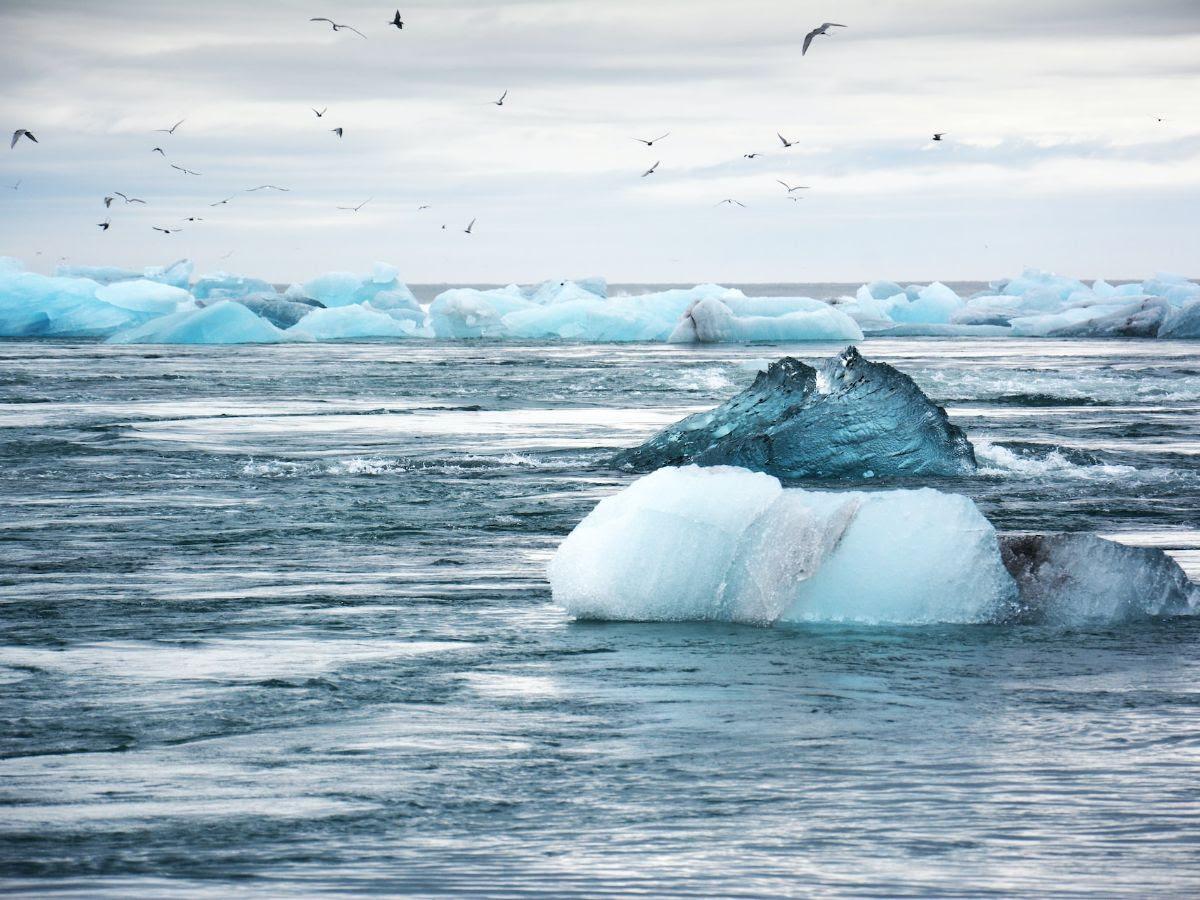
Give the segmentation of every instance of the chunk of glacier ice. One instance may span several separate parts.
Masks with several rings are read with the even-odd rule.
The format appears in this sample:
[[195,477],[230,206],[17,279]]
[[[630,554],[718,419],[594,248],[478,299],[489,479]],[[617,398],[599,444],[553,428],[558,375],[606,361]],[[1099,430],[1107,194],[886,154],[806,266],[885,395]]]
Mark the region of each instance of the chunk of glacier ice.
[[304,295],[317,300],[326,307],[334,307],[356,304],[371,300],[381,292],[399,293],[417,302],[409,289],[399,278],[398,271],[394,266],[383,263],[376,263],[372,275],[363,277],[347,272],[332,272],[324,274],[305,283],[302,288]]
[[747,390],[710,411],[691,415],[636,447],[617,454],[613,464],[640,469],[688,463],[704,465],[735,465],[784,477],[860,477],[867,469],[878,475],[937,474],[970,474],[976,470],[973,448],[963,432],[949,421],[943,409],[930,402],[909,377],[886,364],[870,362],[851,346],[837,356],[823,361],[818,370],[790,357],[776,361]]
[[1025,622],[1065,625],[1116,622],[1153,616],[1194,614],[1200,604],[1200,587],[1190,583],[1178,563],[1158,549],[1125,546],[1087,533],[1003,536],[1000,541],[1003,562],[1020,587],[1021,603],[1013,618]]
[[443,339],[458,339],[488,337],[497,338],[509,336],[502,320],[508,313],[532,308],[537,305],[524,297],[519,287],[514,284],[504,288],[485,290],[461,288],[447,290],[436,296],[429,309],[430,324],[436,337]]
[[860,340],[864,335],[856,322],[843,312],[823,302],[804,298],[728,298],[724,300],[709,296],[690,306],[667,339],[671,343],[839,340]]
[[137,327],[120,332],[108,338],[110,343],[205,344],[260,343],[280,342],[288,339],[285,333],[238,302],[230,300],[223,300],[202,308],[184,309],[172,314],[155,318]]
[[1164,320],[1157,335],[1161,338],[1184,339],[1195,339],[1200,338],[1200,300],[1196,300],[1172,311]]
[[418,328],[412,321],[394,318],[386,312],[375,309],[369,302],[322,309],[314,309],[288,330],[287,334],[295,339],[316,341],[418,336]]
[[99,337],[144,320],[153,314],[122,307],[99,299],[95,296],[101,285],[91,279],[50,276],[17,270],[0,273],[0,336],[62,336]]
[[318,302],[313,300],[296,300],[271,292],[250,295],[236,298],[236,302],[240,303],[278,328],[286,329],[294,325],[306,315],[316,309],[322,308]]
[[238,299],[254,294],[274,294],[275,290],[272,285],[262,280],[223,272],[215,272],[203,276],[195,282],[191,289],[192,294],[197,300],[216,299]]
[[162,283],[139,279],[138,280],[122,281],[99,287],[95,292],[96,299],[117,307],[139,313],[146,313],[152,315],[164,315],[175,311],[181,303],[191,302],[192,296],[187,290]]
[[140,271],[108,266],[93,266],[59,265],[55,267],[55,276],[66,278],[83,278],[105,285],[126,281],[144,279],[184,289],[188,288],[193,270],[193,262],[189,259],[181,259],[167,266],[149,266]]
[[1006,616],[1016,600],[1016,587],[1001,563],[995,531],[968,498],[930,490],[830,493],[783,489],[776,478],[738,468],[662,468],[600,502],[560,545],[548,568],[554,600],[578,618],[647,621],[717,620],[767,625],[777,622],[834,621],[916,623],[992,621]]

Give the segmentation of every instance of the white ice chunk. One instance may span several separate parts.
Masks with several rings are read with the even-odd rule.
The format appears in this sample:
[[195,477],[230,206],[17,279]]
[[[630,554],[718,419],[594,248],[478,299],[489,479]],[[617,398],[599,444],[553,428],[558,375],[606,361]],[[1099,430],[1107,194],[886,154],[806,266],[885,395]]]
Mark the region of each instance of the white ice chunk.
[[158,317],[135,328],[120,332],[108,339],[112,343],[211,344],[254,343],[273,343],[288,340],[285,333],[241,304],[231,300],[222,300],[212,305],[198,309],[184,309],[170,315]]
[[838,340],[861,340],[864,334],[856,322],[843,312],[825,303],[805,298],[732,298],[726,301],[710,297],[697,302],[688,309],[668,338],[671,343]]
[[410,320],[401,320],[393,317],[386,312],[376,309],[368,303],[331,308],[315,309],[286,331],[287,335],[300,340],[346,340],[368,338],[396,338],[417,336],[418,326]]

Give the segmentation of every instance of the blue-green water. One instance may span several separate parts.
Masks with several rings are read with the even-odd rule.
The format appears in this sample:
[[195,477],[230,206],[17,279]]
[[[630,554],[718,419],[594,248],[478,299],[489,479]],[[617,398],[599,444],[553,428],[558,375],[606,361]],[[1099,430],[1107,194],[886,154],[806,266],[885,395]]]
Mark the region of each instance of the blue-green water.
[[[597,501],[634,477],[604,466],[608,453],[743,388],[763,362],[788,353],[812,360],[842,349],[832,345],[725,347],[376,344],[150,348],[62,342],[3,342],[0,349],[0,882],[11,893],[133,896],[356,894],[605,896],[946,895],[1193,895],[1200,891],[1200,623],[1190,617],[1076,630],[1000,626],[759,629],[725,625],[575,624],[551,604],[543,567],[557,544]],[[981,456],[981,475],[928,483],[972,495],[1001,531],[1089,531],[1167,549],[1200,578],[1200,358],[1193,343],[1119,341],[866,340],[862,352],[906,371],[967,430]]]

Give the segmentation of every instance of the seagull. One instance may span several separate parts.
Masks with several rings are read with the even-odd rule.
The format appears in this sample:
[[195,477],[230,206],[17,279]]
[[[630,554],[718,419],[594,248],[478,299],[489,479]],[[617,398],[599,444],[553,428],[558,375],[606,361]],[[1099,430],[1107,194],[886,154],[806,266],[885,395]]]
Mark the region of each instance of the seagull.
[[120,192],[114,192],[114,195],[122,198],[127,204],[132,203],[137,203],[144,204],[147,202],[142,199],[129,197]]
[[21,137],[24,136],[35,143],[39,142],[32,133],[25,129],[17,129],[13,134],[10,149],[14,148]]
[[791,186],[781,180],[776,179],[778,183],[785,187],[789,194],[797,190],[809,189],[809,186]]
[[337,127],[330,130],[340,138],[344,137],[343,136],[343,127]]
[[507,95],[507,90],[505,90],[501,96],[497,101],[490,101],[499,106],[503,106],[505,99]]
[[828,27],[848,27],[838,23],[827,22],[814,29],[806,35],[802,49],[802,56],[805,55],[814,37],[818,35],[826,35]]
[[713,205],[718,206],[725,204],[735,204],[742,208],[746,208],[746,205],[738,201],[731,198],[727,198]]
[[938,141],[938,142],[942,141],[943,137],[945,133],[935,133],[932,138],[933,141]]
[[171,163],[171,167],[180,171],[185,174],[198,176],[203,174],[179,166]]
[[750,153],[744,154],[743,153],[743,157],[749,159],[753,159],[764,154],[757,152]]
[[111,224],[111,219],[106,219],[105,223],[98,223],[97,225],[102,231],[106,231],[110,228]]
[[792,196],[789,195],[786,199],[797,202],[806,198],[800,197]]
[[429,205],[422,205],[418,206],[418,211],[419,211],[430,208],[432,207]]
[[332,20],[324,17],[317,17],[315,18],[310,18],[310,21],[327,22],[330,24],[335,32],[344,29],[352,31],[366,40],[366,36],[356,29],[351,26],[334,23]]
[[336,208],[344,210],[352,210],[357,212],[374,198],[372,197],[356,206],[340,206]]
[[178,228],[170,229],[156,226],[152,226],[152,229],[158,231],[168,234],[174,233],[183,230]]
[[642,173],[641,177],[645,177],[653,173],[659,165],[661,161],[656,161],[649,169]]
[[471,234],[474,225],[476,220],[474,217],[463,232],[467,234]]
[[194,217],[187,217],[181,220],[182,221],[188,222],[203,221],[203,218],[192,216]]
[[214,207],[219,205],[223,205],[228,203],[237,196],[234,195],[219,201],[210,204],[210,207]]
[[327,106],[320,111],[318,111],[314,108],[311,109],[317,117],[322,117],[328,108]]
[[106,208],[111,207],[111,203],[113,202],[114,198],[113,196],[106,196],[102,199]]
[[776,133],[782,143],[785,149],[793,146],[795,142],[790,142],[781,135],[782,134]]
[[402,22],[400,11],[396,10],[394,18],[388,24],[395,26],[397,29],[402,30],[403,28],[403,20]]
[[228,258],[234,254],[235,250],[231,250],[226,253],[219,258],[223,260]]
[[173,134],[174,132],[186,119],[177,121],[170,129],[157,129],[154,131],[164,133]]
[[264,184],[257,187],[245,190],[244,192],[253,192],[265,189],[268,189],[285,192],[290,192],[290,189],[280,187],[268,184]]
[[165,158],[165,152],[159,147],[154,147],[151,152],[157,152],[164,156]]
[[660,141],[666,137],[669,136],[670,132],[668,132],[663,135],[651,140],[639,139],[635,138],[634,140],[645,144],[649,147],[653,146],[656,142]]
[[18,190],[21,183],[21,179],[18,179],[14,184],[10,186],[10,190],[11,189],[15,191]]

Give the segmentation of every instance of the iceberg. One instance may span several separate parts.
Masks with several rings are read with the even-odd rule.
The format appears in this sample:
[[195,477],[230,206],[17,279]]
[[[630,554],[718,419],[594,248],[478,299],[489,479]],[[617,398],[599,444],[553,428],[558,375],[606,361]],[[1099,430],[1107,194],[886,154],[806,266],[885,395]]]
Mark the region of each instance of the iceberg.
[[292,299],[272,292],[238,297],[236,301],[277,327],[283,329],[290,328],[315,309],[323,308],[316,300]]
[[383,263],[376,263],[372,275],[363,277],[347,272],[329,272],[307,282],[302,287],[303,295],[316,300],[326,307],[353,305],[372,300],[381,292],[397,293],[416,303],[416,298],[400,279],[396,267]]
[[214,304],[201,308],[184,309],[170,315],[155,318],[137,327],[119,332],[108,339],[110,343],[201,344],[272,343],[288,340],[285,333],[238,302],[230,300],[222,300]]
[[853,346],[813,368],[789,356],[770,365],[747,390],[712,410],[687,417],[635,448],[618,453],[612,463],[623,468],[645,469],[689,463],[704,465],[734,465],[783,477],[860,477],[866,475],[963,475],[976,471],[975,452],[963,432],[949,421],[944,410],[931,402],[909,377],[886,364],[866,361]]
[[999,540],[1003,562],[1019,586],[1022,600],[1012,619],[1018,621],[1043,624],[1072,625],[1121,621],[1157,616],[1194,614],[1200,604],[1200,588],[1190,583],[1180,566],[1160,549],[1125,546],[1087,533],[1005,536]]
[[238,299],[254,294],[275,294],[273,285],[259,279],[235,275],[223,272],[216,272],[201,277],[191,288],[192,295],[198,300],[215,299]]
[[287,331],[288,336],[300,340],[324,341],[329,340],[347,340],[369,338],[398,338],[418,336],[417,327],[412,321],[394,318],[386,312],[375,309],[370,303],[312,310]]
[[537,305],[524,297],[519,287],[511,285],[505,288],[486,290],[467,288],[450,289],[436,296],[429,309],[430,323],[435,337],[442,339],[499,338],[509,336],[502,319],[509,313],[533,308]]
[[1200,299],[1186,304],[1171,311],[1162,322],[1157,337],[1172,339],[1200,339]]
[[58,265],[55,269],[55,277],[67,278],[87,279],[103,285],[108,285],[120,282],[143,279],[183,289],[188,288],[193,270],[193,262],[189,259],[181,259],[167,266],[149,266],[140,271],[107,266],[82,266]]
[[664,468],[639,479],[617,494],[602,500],[561,544],[547,568],[554,600],[576,618],[637,621],[713,620],[768,625],[778,622],[891,622],[907,624],[992,621],[1006,618],[1017,605],[1017,586],[1002,564],[995,530],[968,498],[929,489],[833,493],[784,489],[775,477],[738,468]]
[[690,306],[668,338],[670,343],[843,340],[861,340],[864,333],[856,322],[843,312],[826,303],[805,298],[767,298],[761,299],[708,297],[697,301]]
[[102,337],[145,320],[155,313],[127,307],[139,302],[134,296],[138,290],[113,298],[119,300],[124,297],[125,306],[98,299],[97,294],[104,287],[91,279],[49,276],[6,268],[0,275],[0,336],[30,337],[37,336]]

